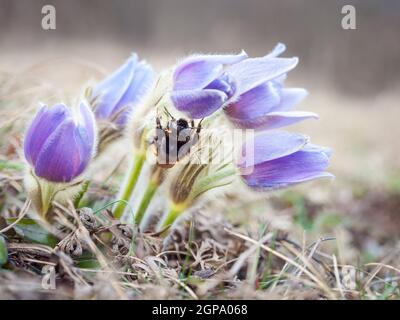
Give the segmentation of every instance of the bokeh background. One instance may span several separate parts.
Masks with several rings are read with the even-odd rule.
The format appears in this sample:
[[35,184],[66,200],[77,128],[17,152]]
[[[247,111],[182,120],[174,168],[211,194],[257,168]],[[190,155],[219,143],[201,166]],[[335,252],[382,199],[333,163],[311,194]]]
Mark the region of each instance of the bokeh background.
[[[319,1],[321,0],[155,0],[138,1],[118,0],[53,1],[47,0],[0,0],[0,67],[5,85],[0,92],[0,124],[5,125],[24,113],[30,117],[32,108],[40,101],[48,102],[79,93],[84,82],[98,79],[118,66],[133,50],[159,70],[176,62],[179,57],[192,52],[236,52],[244,49],[251,55],[263,55],[270,51],[277,42],[285,42],[288,48],[286,56],[298,56],[301,64],[289,75],[288,84],[307,88],[311,94],[298,108],[319,113],[322,119],[289,128],[309,134],[315,143],[330,146],[334,149],[331,170],[337,177],[334,182],[317,182],[288,192],[273,205],[279,217],[284,208],[299,224],[299,232],[305,229],[314,237],[329,234],[340,235],[346,246],[345,254],[354,259],[362,255],[366,260],[380,258],[399,247],[400,213],[400,32],[400,0]],[[41,30],[41,7],[49,3],[56,7],[56,30]],[[355,5],[357,30],[343,30],[341,26],[341,7],[347,4]],[[15,102],[16,95],[25,97],[19,103]]]

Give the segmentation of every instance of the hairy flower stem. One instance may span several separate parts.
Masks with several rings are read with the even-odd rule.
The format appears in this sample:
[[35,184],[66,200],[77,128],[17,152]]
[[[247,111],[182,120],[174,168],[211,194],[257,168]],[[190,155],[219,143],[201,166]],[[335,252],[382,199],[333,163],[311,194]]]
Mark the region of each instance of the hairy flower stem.
[[164,175],[163,169],[155,165],[152,169],[152,173],[148,184],[138,209],[134,217],[136,225],[140,225],[141,222],[152,199],[159,186],[160,186],[163,181]]
[[[185,210],[186,206],[182,204],[171,203],[170,208],[168,213],[164,218],[160,226],[160,228],[161,230],[167,227],[167,226],[171,226],[180,215]],[[165,232],[162,233],[161,236],[166,236],[167,234],[166,230]]]
[[51,207],[51,204],[53,200],[56,190],[53,184],[47,183],[43,183],[41,184],[40,184],[41,204],[40,213],[42,218],[46,219],[46,216]]
[[130,170],[123,186],[121,189],[122,190],[120,200],[124,201],[119,201],[114,211],[114,217],[119,219],[122,215],[126,206],[126,202],[128,202],[135,187],[143,166],[146,159],[146,154],[141,149],[134,158],[132,166]]
[[140,225],[141,222],[152,199],[154,195],[158,188],[158,186],[154,181],[150,181],[145,191],[138,209],[134,217],[134,221],[136,225]]

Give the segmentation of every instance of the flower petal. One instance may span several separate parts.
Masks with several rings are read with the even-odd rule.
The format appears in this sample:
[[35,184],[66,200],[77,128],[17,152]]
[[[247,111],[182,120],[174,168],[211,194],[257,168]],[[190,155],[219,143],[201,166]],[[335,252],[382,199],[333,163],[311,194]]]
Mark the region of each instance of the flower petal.
[[224,109],[229,118],[247,121],[265,115],[273,109],[280,104],[280,91],[274,83],[270,81],[254,88],[242,94],[239,99],[235,102],[229,105]]
[[117,104],[121,99],[129,87],[134,76],[134,72],[138,63],[138,58],[136,54],[133,54],[124,64],[108,77],[93,88],[92,98],[96,100],[96,105],[95,114],[98,119],[106,119],[112,115]]
[[291,111],[287,112],[271,112],[263,116],[258,117],[250,119],[246,119],[230,118],[231,121],[240,128],[244,128],[260,130],[273,129],[291,125],[304,120],[309,119],[319,119],[318,115],[312,112],[304,111]]
[[256,135],[253,140],[246,141],[242,148],[242,157],[237,164],[237,166],[243,169],[269,161],[287,156],[296,152],[306,145],[309,139],[305,135],[283,131],[265,131]]
[[247,59],[231,66],[227,70],[238,82],[238,89],[236,94],[240,95],[266,82],[283,75],[295,67],[298,62],[298,58],[272,58],[264,57],[262,58],[257,58]]
[[308,150],[301,150],[290,155],[273,160],[261,163],[255,166],[253,172],[247,175],[243,175],[242,177],[249,186],[256,189],[273,189],[285,187],[307,181],[325,177],[333,177],[333,175],[324,171],[329,163],[329,158],[326,153],[315,148],[312,151]]
[[308,91],[302,88],[283,88],[280,93],[281,99],[280,103],[277,107],[272,110],[274,111],[288,111],[293,108],[296,104],[303,100],[308,94]]
[[252,175],[242,176],[243,179],[249,187],[253,188],[253,189],[266,191],[271,190],[275,190],[285,188],[309,181],[325,178],[334,178],[335,176],[328,172],[315,172],[303,177],[294,179],[293,177],[290,181],[279,180],[281,181],[273,181],[266,177],[256,177]]
[[205,117],[211,114],[220,108],[227,101],[228,97],[224,92],[218,90],[212,89],[206,89],[204,90],[185,90],[175,91],[171,92],[171,99],[175,107],[180,111],[186,114],[189,118],[194,119],[200,119]]
[[[121,108],[134,106],[146,93],[150,87],[153,81],[154,77],[154,72],[151,66],[144,62],[139,62],[134,72],[130,84],[121,98],[115,106],[113,112],[113,114],[117,113]],[[126,121],[127,117],[130,112],[132,108],[129,108],[119,116],[117,120],[117,124],[123,125]]]
[[223,73],[222,75],[213,81],[208,85],[204,88],[207,89],[215,89],[224,92],[228,97],[228,98],[232,97],[236,90],[236,83],[234,79],[228,74],[227,73]]
[[80,130],[85,130],[86,132],[87,138],[86,142],[89,149],[93,150],[94,153],[95,149],[95,145],[97,132],[96,131],[96,123],[93,112],[85,102],[81,102],[80,107],[79,105],[80,111],[80,115],[82,119],[80,125],[79,123]]
[[239,62],[248,57],[246,53],[243,51],[236,55],[197,55],[189,57],[182,61],[175,69],[173,77],[174,83],[173,90],[189,90],[202,89],[216,79],[223,69],[223,66],[233,64]]
[[332,153],[332,149],[328,147],[324,147],[316,145],[309,143],[302,148],[303,151],[312,152],[321,152],[325,154],[328,158],[331,157]]
[[24,143],[24,152],[26,160],[32,165],[36,165],[37,157],[43,146],[46,141],[51,133],[56,130],[59,125],[66,119],[70,116],[70,111],[66,105],[62,104],[58,104],[51,107],[44,105],[40,108],[34,119],[31,124],[25,136]]
[[285,51],[286,51],[286,45],[282,43],[278,43],[270,53],[263,57],[265,57],[272,58],[277,57]]
[[61,125],[50,135],[39,154],[37,158],[35,169],[35,174],[49,181],[56,182],[69,182],[83,172],[90,160],[92,155],[91,145],[87,141],[89,137],[86,131],[81,126],[76,126],[75,122],[71,119],[66,121]]

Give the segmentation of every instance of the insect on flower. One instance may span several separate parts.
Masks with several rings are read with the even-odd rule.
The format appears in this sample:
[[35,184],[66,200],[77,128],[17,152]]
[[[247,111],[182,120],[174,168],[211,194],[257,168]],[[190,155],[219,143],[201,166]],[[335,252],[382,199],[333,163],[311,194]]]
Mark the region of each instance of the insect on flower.
[[165,109],[166,112],[170,118],[164,128],[162,125],[160,116],[156,116],[156,131],[157,133],[153,140],[156,149],[157,165],[165,169],[172,168],[177,162],[183,158],[190,152],[190,148],[198,142],[200,133],[202,128],[201,125],[202,120],[200,120],[196,127],[194,120],[189,120],[182,118],[176,119]]

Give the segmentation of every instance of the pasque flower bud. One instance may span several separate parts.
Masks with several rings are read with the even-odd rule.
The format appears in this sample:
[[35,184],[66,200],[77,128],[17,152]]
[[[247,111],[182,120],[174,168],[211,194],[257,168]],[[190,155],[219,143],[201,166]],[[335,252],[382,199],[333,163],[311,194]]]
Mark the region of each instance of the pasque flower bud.
[[154,74],[152,67],[144,61],[139,61],[137,54],[132,54],[126,62],[113,73],[95,86],[92,91],[90,99],[95,110],[95,115],[98,120],[106,120],[114,123],[119,126],[124,126],[130,113],[138,102],[142,99],[153,82]]
[[[78,178],[86,169],[95,151],[96,137],[96,130],[94,117],[92,112],[86,103],[82,102],[77,108],[69,108],[63,104],[59,104],[49,107],[43,104],[31,123],[25,136],[24,145],[24,151],[25,157],[31,168],[26,181],[32,181],[32,178],[37,181],[36,188],[30,183],[28,188],[39,210],[42,214],[46,213],[53,198],[54,194],[69,185],[76,184]],[[36,192],[40,194],[40,199],[33,195],[33,189],[37,189]]]
[[154,75],[152,67],[144,61],[139,61],[137,54],[132,54],[126,62],[115,71],[87,92],[87,96],[94,111],[99,127],[99,153],[103,150],[113,141],[121,136],[125,127],[126,127],[129,116],[136,108],[148,91],[153,83]]

